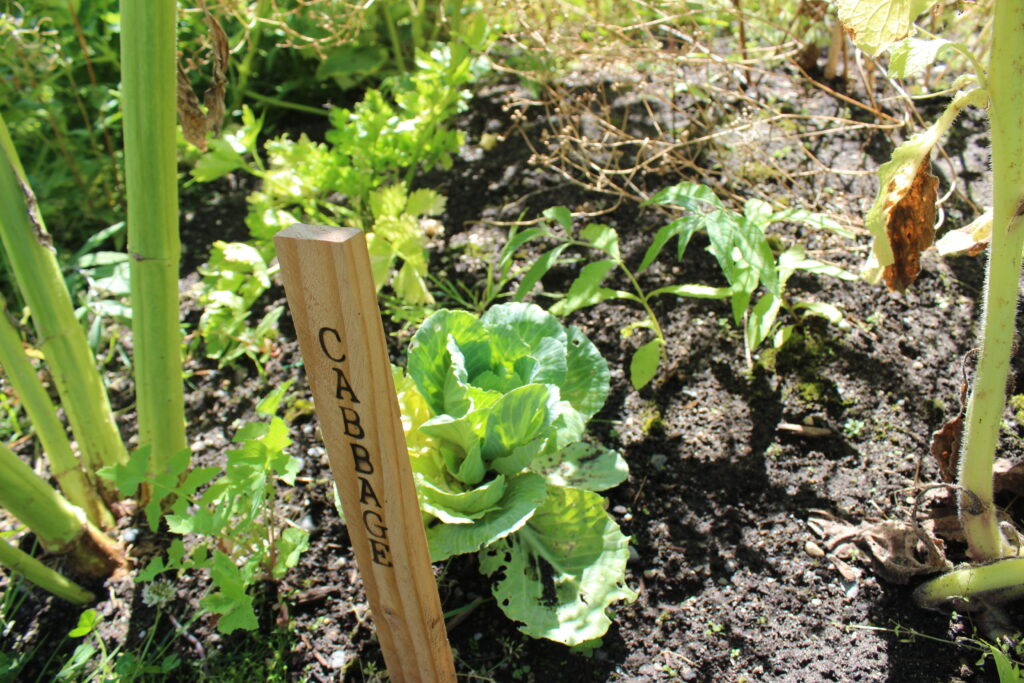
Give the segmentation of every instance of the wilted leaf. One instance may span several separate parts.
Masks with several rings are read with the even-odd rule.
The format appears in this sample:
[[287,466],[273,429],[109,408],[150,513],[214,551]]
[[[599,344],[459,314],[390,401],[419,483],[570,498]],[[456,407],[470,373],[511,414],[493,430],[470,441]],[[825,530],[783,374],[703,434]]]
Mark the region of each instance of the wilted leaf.
[[935,243],[936,250],[943,256],[957,254],[964,254],[972,257],[985,250],[991,241],[991,234],[993,211],[991,207],[966,226],[948,232]]
[[189,142],[197,146],[200,150],[205,151],[207,146],[206,139],[206,119],[200,107],[198,98],[193,90],[186,72],[179,63],[177,67],[177,95],[176,99],[178,118],[183,130],[184,137]]
[[895,583],[906,584],[912,577],[952,569],[952,564],[945,558],[941,541],[929,535],[924,536],[931,542],[927,545],[919,534],[928,534],[923,528],[917,530],[909,523],[890,520],[878,522],[865,522],[855,525],[846,523],[825,511],[815,510],[808,522],[810,527],[825,540],[827,550],[852,541],[864,547],[874,562],[877,570],[885,579]]
[[212,75],[211,84],[204,94],[204,103],[207,108],[205,119],[206,129],[219,135],[223,122],[225,109],[225,93],[227,81],[227,73],[230,50],[227,36],[223,29],[210,12],[204,6],[204,17],[210,31],[212,59]]
[[887,287],[892,291],[902,291],[915,281],[920,271],[920,254],[934,243],[938,179],[930,173],[930,159],[926,159],[918,168],[908,187],[901,186],[898,178],[889,183],[886,209],[887,217],[886,230],[895,261],[884,268],[883,274]]
[[[909,249],[911,244],[923,243],[934,224],[934,199],[935,181],[928,171],[928,162],[932,149],[962,110],[968,106],[984,106],[988,98],[987,91],[978,89],[958,95],[947,107],[942,116],[925,131],[912,137],[894,150],[891,159],[878,169],[879,191],[865,219],[865,227],[873,234],[872,253],[862,272],[863,278],[875,284],[884,274],[890,289],[902,289],[912,281],[911,272],[915,277],[919,262]],[[889,270],[896,262],[897,250],[908,262]],[[932,208],[922,205],[931,196]],[[921,222],[927,222],[927,227],[921,226]],[[890,244],[895,239],[899,244]]]

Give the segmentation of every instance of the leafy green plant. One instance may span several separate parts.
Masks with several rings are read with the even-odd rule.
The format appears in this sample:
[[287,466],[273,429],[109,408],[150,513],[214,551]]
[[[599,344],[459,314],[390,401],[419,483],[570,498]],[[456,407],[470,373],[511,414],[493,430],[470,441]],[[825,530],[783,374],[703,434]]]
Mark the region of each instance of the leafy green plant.
[[[775,222],[800,222],[852,236],[839,225],[823,215],[796,209],[777,211],[760,199],[747,200],[743,215],[727,209],[709,187],[695,183],[684,183],[659,191],[646,204],[671,205],[686,209],[688,213],[658,230],[635,271],[626,264],[621,255],[617,231],[608,225],[592,223],[580,230],[578,239],[573,239],[572,214],[564,207],[549,208],[543,215],[559,224],[569,237],[557,237],[548,232],[530,233],[523,241],[544,235],[558,240],[556,246],[544,253],[526,273],[515,295],[518,300],[525,296],[561,257],[566,248],[573,246],[602,251],[602,259],[588,261],[573,280],[565,296],[549,309],[561,317],[604,301],[619,300],[634,302],[643,308],[644,318],[621,329],[622,336],[629,337],[638,329],[647,329],[654,337],[635,351],[630,362],[630,381],[637,390],[648,384],[657,372],[667,342],[651,303],[654,298],[664,295],[695,298],[731,299],[734,322],[743,329],[748,364],[752,365],[752,352],[769,338],[776,348],[785,343],[804,315],[819,315],[837,323],[843,316],[837,308],[824,302],[794,302],[785,296],[786,283],[795,271],[799,270],[851,280],[857,277],[839,268],[806,257],[803,246],[796,244],[777,253],[765,229]],[[716,258],[730,286],[725,287],[696,284],[672,284],[646,292],[638,277],[658,259],[665,247],[675,238],[677,259],[682,260],[693,234],[705,230],[710,242],[708,249]],[[612,289],[603,284],[616,269],[626,277],[632,291]],[[789,312],[796,322],[784,325],[778,317],[782,311]],[[760,287],[765,292],[751,305]]]
[[[783,346],[804,316],[820,316],[836,324],[842,320],[842,312],[831,303],[814,301],[792,301],[786,294],[786,285],[796,270],[850,281],[858,277],[839,267],[808,258],[803,245],[795,244],[786,248],[766,233],[771,224],[783,222],[804,224],[815,229],[826,229],[852,240],[853,234],[825,215],[795,208],[777,210],[764,200],[754,198],[746,200],[742,214],[726,208],[710,188],[696,183],[683,183],[659,191],[646,203],[674,206],[684,209],[689,213],[669,223],[657,232],[641,263],[641,271],[655,260],[665,244],[675,238],[677,259],[681,260],[692,236],[699,230],[705,230],[709,240],[708,250],[716,259],[729,285],[728,292],[735,324],[743,329],[745,349],[749,367],[753,364],[752,353],[769,338],[774,348]],[[781,312],[787,312],[794,323],[784,324],[779,318]],[[763,293],[755,298],[760,289]]]
[[603,635],[610,623],[605,610],[616,600],[632,600],[636,594],[624,585],[628,540],[605,510],[605,501],[597,492],[619,485],[629,474],[620,454],[584,440],[587,421],[601,408],[608,394],[609,370],[597,349],[576,327],[564,328],[555,318],[533,304],[509,303],[495,306],[479,317],[467,312],[443,309],[428,317],[412,339],[405,375],[396,370],[396,381],[432,558],[435,562],[460,554],[478,552],[482,573],[495,577],[494,593],[500,607],[526,634],[574,645]]
[[277,267],[269,267],[258,250],[245,243],[227,243],[218,240],[214,242],[208,262],[198,269],[203,276],[202,289],[197,301],[203,310],[197,329],[198,334],[203,343],[205,356],[218,360],[218,367],[230,365],[242,355],[247,355],[260,370],[269,356],[270,342],[276,335],[278,321],[284,310],[283,306],[277,306],[262,317],[253,328],[247,323],[253,303],[271,286],[271,278]]
[[[275,415],[292,380],[275,389],[257,405],[256,414],[271,418],[267,421],[252,422],[241,427],[232,439],[239,447],[227,452],[227,467],[201,467],[188,471],[189,455],[187,449],[175,455],[168,469],[154,477],[149,474],[150,448],[141,448],[133,454],[127,464],[101,470],[101,475],[114,482],[123,496],[134,495],[141,485],[149,484],[155,493],[143,510],[151,530],[158,531],[161,519],[165,517],[168,531],[189,538],[188,545],[179,537],[171,542],[166,557],[157,557],[136,575],[138,581],[151,581],[162,573],[208,570],[214,590],[201,600],[200,606],[219,616],[218,629],[224,633],[257,627],[250,587],[260,579],[281,579],[287,570],[295,565],[308,544],[308,532],[275,517],[273,502],[278,480],[293,486],[301,463],[285,451],[291,443],[286,422]],[[173,500],[164,517],[160,500]]]

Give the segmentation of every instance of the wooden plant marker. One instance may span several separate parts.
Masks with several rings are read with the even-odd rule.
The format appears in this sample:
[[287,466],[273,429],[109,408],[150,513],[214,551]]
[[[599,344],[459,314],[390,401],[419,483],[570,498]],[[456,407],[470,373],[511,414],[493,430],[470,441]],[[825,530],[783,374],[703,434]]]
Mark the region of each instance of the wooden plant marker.
[[358,567],[362,575],[387,669],[396,681],[455,681],[454,666],[416,494],[364,234],[356,229],[295,224],[278,233],[274,240],[298,340]]

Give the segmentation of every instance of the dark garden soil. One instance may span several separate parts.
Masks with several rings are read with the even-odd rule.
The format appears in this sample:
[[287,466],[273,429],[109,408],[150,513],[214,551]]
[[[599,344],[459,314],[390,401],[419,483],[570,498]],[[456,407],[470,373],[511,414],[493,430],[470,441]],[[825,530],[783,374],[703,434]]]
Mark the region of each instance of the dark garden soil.
[[[761,349],[750,370],[727,302],[661,298],[655,308],[668,339],[667,362],[651,385],[637,392],[627,380],[629,356],[646,339],[618,333],[640,313],[622,303],[606,303],[570,316],[597,343],[612,368],[612,395],[592,425],[593,437],[623,453],[632,471],[627,482],[608,492],[608,509],[633,541],[627,581],[640,595],[633,604],[616,604],[614,623],[598,648],[586,653],[522,636],[497,607],[473,557],[460,557],[436,568],[444,610],[457,612],[448,625],[458,672],[468,680],[525,681],[971,681],[994,680],[994,668],[976,665],[981,654],[966,639],[981,633],[969,617],[923,611],[911,603],[912,586],[883,577],[863,545],[816,534],[813,519],[833,518],[852,524],[909,518],[914,484],[938,482],[938,469],[927,453],[930,436],[957,406],[961,359],[975,339],[983,277],[983,257],[942,259],[926,252],[919,281],[902,295],[865,284],[797,274],[790,283],[792,299],[825,301],[843,308],[842,326],[811,319],[779,354]],[[262,586],[261,633],[219,637],[210,618],[200,617],[172,647],[186,662],[171,678],[334,680],[370,681],[384,668],[364,593],[332,496],[327,461],[311,413],[292,420],[293,453],[304,460],[299,485],[282,493],[281,513],[311,530],[311,548],[279,584]],[[468,142],[453,169],[420,179],[447,195],[446,235],[432,246],[434,273],[478,284],[507,234],[503,222],[534,218],[553,204],[591,213],[617,205],[613,196],[586,190],[530,162],[531,148],[550,124],[538,107],[517,125],[504,107],[513,85],[483,86],[460,121]],[[249,364],[219,372],[209,360],[191,361],[188,400],[190,441],[197,459],[218,463],[234,431],[268,389],[297,376],[299,394],[308,400],[291,322],[284,318],[276,353],[260,376]],[[212,239],[243,239],[246,184],[238,179],[192,188],[185,193],[186,290]],[[874,176],[819,174],[763,179],[760,195],[836,212],[843,221],[857,223],[874,197]],[[110,647],[126,637],[131,652],[155,617],[127,578],[101,590],[100,610]],[[987,155],[983,124],[966,118],[963,135],[948,146],[954,167],[936,165],[945,187],[953,174],[972,201],[984,204]],[[854,134],[820,136],[813,151],[824,164],[843,169],[873,169],[890,152],[893,140],[869,128]],[[57,648],[79,612],[33,592],[17,616],[23,647]],[[596,219],[618,229],[627,261],[635,266],[667,214],[626,203]],[[680,264],[665,256],[643,278],[645,288],[685,282],[724,284],[699,235]],[[775,226],[784,243],[801,240],[815,258],[856,270],[867,253],[867,235],[856,242],[794,226]],[[822,114],[850,115],[844,102],[802,82],[782,67],[758,86],[764,95],[779,87]],[[183,623],[194,613],[205,586],[201,578],[184,580],[170,612]],[[1001,445],[1003,458],[1019,459],[1024,430],[1008,411]],[[561,267],[543,280],[544,292],[563,293],[579,265]],[[706,157],[723,195],[731,189],[724,151]],[[400,364],[408,331],[389,317],[392,358]],[[132,552],[142,558],[160,550],[158,540],[140,532]],[[962,198],[947,204],[947,226],[971,215]],[[477,145],[484,132],[509,135],[489,152]],[[648,189],[698,178],[646,176]],[[259,305],[268,309],[284,301],[279,285]],[[199,316],[193,304],[185,304],[190,322]],[[126,434],[132,432],[130,410],[124,414]]]

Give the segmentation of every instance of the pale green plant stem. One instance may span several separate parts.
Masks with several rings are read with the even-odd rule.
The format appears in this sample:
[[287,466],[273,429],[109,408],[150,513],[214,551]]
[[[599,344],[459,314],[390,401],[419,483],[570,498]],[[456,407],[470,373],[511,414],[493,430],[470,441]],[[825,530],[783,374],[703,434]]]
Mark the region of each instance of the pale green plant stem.
[[993,500],[993,466],[1005,401],[1010,357],[1014,341],[1018,286],[1024,237],[1024,116],[1024,88],[1021,83],[1021,66],[1024,60],[1024,0],[997,0],[995,4],[994,36],[989,76],[991,141],[994,190],[993,226],[986,286],[981,353],[967,410],[963,449],[961,453],[959,483],[978,498],[961,495],[960,516],[972,557],[979,562],[1011,554],[1012,550],[999,531]]
[[1024,592],[1024,586],[1021,582],[1021,577],[1024,573],[1024,557],[1012,557],[999,560],[983,565],[954,570],[940,576],[918,587],[914,593],[914,599],[919,605],[929,608],[936,608],[951,597],[967,598],[972,597],[984,597],[996,604],[1021,597]]
[[72,505],[6,446],[0,445],[0,505],[34,532],[42,545],[47,551],[68,556],[76,570],[96,578],[105,577],[124,564],[123,551],[86,520],[81,509]]
[[86,471],[91,475],[102,466],[127,463],[127,454],[112,413],[107,395],[83,329],[74,314],[70,295],[65,285],[54,251],[5,124],[0,117],[0,236],[20,289],[31,310],[31,317],[38,336],[38,345],[45,357],[79,447]]
[[121,0],[122,89],[126,178],[128,249],[131,260],[132,324],[139,438],[140,445],[152,444],[151,473],[162,473],[170,456],[186,447],[182,369],[182,338],[179,321],[178,274],[181,247],[178,225],[177,162],[176,151],[175,0]]
[[86,604],[95,600],[95,596],[91,593],[72,581],[16,547],[0,538],[0,564],[6,567],[41,588],[73,604],[79,605]]
[[253,62],[258,52],[259,42],[263,32],[263,24],[270,12],[271,5],[270,0],[258,0],[256,4],[252,24],[248,35],[245,55],[237,68],[237,81],[232,89],[231,108],[228,113],[240,108],[243,96],[247,95],[248,84],[253,70]]
[[113,528],[114,521],[104,502],[98,494],[95,483],[90,481],[73,452],[63,425],[56,415],[56,410],[25,352],[19,335],[8,317],[5,304],[0,298],[0,364],[30,418],[50,465],[50,470],[64,494],[71,503],[83,509],[90,521],[103,528]]

